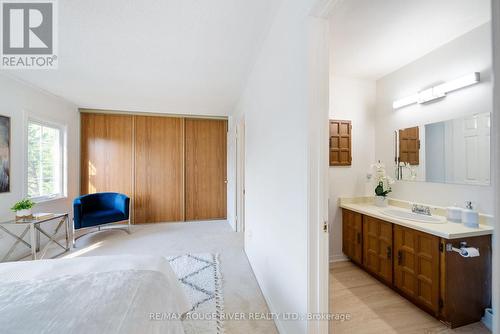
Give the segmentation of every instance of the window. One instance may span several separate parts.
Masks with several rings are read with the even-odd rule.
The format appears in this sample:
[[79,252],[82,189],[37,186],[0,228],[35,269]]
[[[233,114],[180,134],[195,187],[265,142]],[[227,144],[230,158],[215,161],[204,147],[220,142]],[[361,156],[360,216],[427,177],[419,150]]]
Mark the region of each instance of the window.
[[27,195],[34,200],[41,201],[64,196],[64,177],[63,173],[64,157],[64,132],[62,127],[48,124],[41,122],[29,120],[27,131],[27,141],[28,145],[27,150]]

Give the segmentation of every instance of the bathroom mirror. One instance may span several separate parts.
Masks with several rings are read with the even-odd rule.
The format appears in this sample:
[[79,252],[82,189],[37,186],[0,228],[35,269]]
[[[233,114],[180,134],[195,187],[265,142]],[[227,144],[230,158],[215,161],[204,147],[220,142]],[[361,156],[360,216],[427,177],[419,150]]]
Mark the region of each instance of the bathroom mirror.
[[490,113],[480,113],[475,115],[434,123],[426,124],[398,130],[394,132],[395,143],[395,175],[397,180],[458,184],[481,185],[490,185],[490,133],[491,117]]

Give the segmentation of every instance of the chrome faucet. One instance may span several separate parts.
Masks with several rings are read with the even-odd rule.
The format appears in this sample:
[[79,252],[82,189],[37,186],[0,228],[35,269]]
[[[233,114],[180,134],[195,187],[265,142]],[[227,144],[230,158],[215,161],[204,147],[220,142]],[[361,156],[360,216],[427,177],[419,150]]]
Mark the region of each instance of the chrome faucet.
[[413,204],[412,207],[411,211],[414,213],[419,214],[431,216],[431,210],[429,206],[420,205],[416,204]]

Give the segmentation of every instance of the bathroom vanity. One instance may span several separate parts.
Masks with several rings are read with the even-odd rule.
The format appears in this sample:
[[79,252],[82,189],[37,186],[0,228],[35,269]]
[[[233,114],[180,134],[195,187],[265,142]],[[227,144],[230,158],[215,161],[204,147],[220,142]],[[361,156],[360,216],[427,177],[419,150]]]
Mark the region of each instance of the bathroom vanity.
[[[418,306],[453,328],[480,321],[485,309],[491,306],[491,241],[492,227],[483,225],[476,229],[466,227],[461,224],[447,222],[444,218],[438,223],[420,222],[386,215],[382,209],[368,202],[351,202],[341,201],[343,234],[343,253],[356,264]],[[478,248],[480,255],[476,257],[464,257],[456,251],[465,246]],[[395,206],[394,210],[406,210]]]

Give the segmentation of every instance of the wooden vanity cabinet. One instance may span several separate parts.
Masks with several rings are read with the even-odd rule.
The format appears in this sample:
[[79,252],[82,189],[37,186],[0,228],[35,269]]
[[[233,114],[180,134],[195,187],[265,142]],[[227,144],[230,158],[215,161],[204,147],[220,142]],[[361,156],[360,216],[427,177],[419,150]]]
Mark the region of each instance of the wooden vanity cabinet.
[[[491,306],[491,270],[492,262],[491,235],[461,238],[449,240],[348,210],[343,208],[343,252],[351,260],[408,299],[452,328],[458,327],[480,321],[486,308]],[[468,246],[479,248],[480,257],[465,258],[456,252],[447,250],[447,244],[460,249],[460,242],[466,242]]]
[[359,264],[362,264],[362,215],[358,213],[348,210],[343,209],[342,213],[343,239],[342,249],[344,254],[348,257],[353,261]]
[[393,278],[393,267],[392,263],[393,253],[393,237],[392,224],[378,219],[367,216],[363,216],[363,266],[372,273],[391,286]]
[[[441,267],[440,274],[441,276],[440,297],[442,301],[440,315],[441,320],[452,328],[458,327],[479,321],[482,317],[485,309],[491,306],[492,270],[491,272],[492,258],[491,235],[481,236],[451,240],[441,239],[443,252],[441,252]],[[470,246],[478,248],[480,253],[480,257],[469,258],[465,258],[454,252],[446,251],[446,244],[451,244],[453,247],[460,248],[460,242],[465,242]]]
[[432,235],[397,225],[394,225],[394,249],[395,253],[394,262],[394,287],[400,292],[405,295],[415,303],[431,311],[435,316],[439,316],[439,292],[440,284],[439,279],[440,257],[440,238]]

